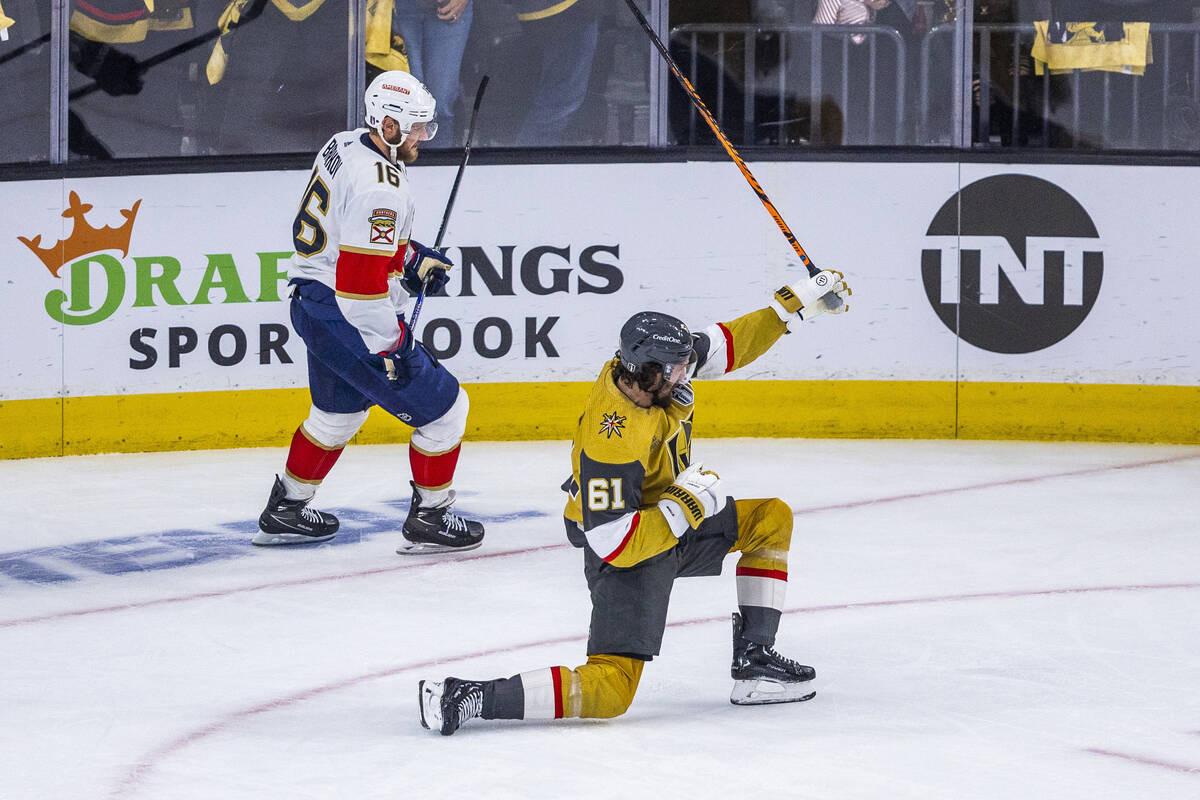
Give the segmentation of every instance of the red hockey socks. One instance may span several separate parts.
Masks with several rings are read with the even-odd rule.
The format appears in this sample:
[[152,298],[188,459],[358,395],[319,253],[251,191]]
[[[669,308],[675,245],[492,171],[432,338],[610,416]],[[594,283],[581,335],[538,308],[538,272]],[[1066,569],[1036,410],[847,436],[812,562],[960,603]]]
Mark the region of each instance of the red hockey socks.
[[302,425],[297,428],[292,440],[286,464],[286,475],[298,483],[311,485],[314,492],[316,485],[321,483],[337,461],[345,446],[330,449],[310,437]]
[[461,447],[460,443],[450,450],[440,453],[428,453],[418,448],[410,443],[409,450],[410,464],[413,480],[418,488],[435,491],[446,490],[452,483]]

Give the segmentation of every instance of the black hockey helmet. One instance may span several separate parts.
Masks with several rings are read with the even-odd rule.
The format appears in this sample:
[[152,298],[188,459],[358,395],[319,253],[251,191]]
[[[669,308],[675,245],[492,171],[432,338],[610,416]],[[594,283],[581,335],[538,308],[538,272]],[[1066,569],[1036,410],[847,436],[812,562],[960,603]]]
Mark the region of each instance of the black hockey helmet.
[[621,328],[618,354],[623,366],[631,373],[637,373],[647,362],[665,366],[664,377],[669,378],[669,366],[683,362],[689,362],[695,358],[692,334],[686,325],[678,319],[659,312],[645,311],[633,315]]

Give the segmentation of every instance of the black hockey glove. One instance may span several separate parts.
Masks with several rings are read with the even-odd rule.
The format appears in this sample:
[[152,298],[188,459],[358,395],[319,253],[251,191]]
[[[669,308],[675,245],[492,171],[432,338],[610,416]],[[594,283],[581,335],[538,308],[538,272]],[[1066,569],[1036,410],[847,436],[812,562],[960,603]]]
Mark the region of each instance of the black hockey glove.
[[449,281],[448,271],[454,263],[443,254],[425,246],[414,240],[409,240],[410,251],[405,261],[403,279],[404,285],[414,294],[419,293],[424,285],[427,294],[438,294]]

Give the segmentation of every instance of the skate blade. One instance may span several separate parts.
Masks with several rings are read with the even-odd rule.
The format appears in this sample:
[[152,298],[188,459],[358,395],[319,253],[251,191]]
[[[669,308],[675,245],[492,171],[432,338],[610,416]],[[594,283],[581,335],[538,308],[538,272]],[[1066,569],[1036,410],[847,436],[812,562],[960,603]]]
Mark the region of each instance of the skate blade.
[[462,552],[476,549],[482,545],[482,540],[473,544],[458,546],[453,546],[431,543],[420,543],[403,540],[396,550],[397,555],[419,555],[438,554],[452,552]]
[[808,701],[816,695],[811,682],[786,683],[764,680],[740,680],[735,682],[730,698],[731,703],[737,705],[760,705]]
[[313,536],[291,533],[269,533],[261,530],[252,538],[252,544],[260,546],[288,545],[317,543],[327,541],[334,537],[334,533],[321,536]]
[[[441,729],[440,710],[440,693],[437,693],[437,698],[435,702],[433,686],[438,685],[436,681],[420,680],[418,687],[418,703],[420,715],[420,723],[424,729]],[[432,688],[426,689],[427,682]]]

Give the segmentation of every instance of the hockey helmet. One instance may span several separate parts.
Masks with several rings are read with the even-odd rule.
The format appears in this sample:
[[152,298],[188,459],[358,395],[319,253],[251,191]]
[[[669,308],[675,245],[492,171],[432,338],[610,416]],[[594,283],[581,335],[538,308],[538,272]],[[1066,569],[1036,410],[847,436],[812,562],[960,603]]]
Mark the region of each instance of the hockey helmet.
[[664,380],[670,380],[672,367],[682,362],[692,362],[695,358],[692,334],[686,325],[678,319],[664,313],[647,311],[635,314],[624,324],[620,333],[619,354],[623,367],[636,374],[646,363],[655,363],[662,366]]
[[383,72],[372,81],[364,95],[366,125],[382,137],[382,125],[385,117],[391,117],[398,125],[405,138],[416,129],[419,139],[423,141],[433,138],[437,130],[435,98],[424,85],[408,72],[394,70]]

